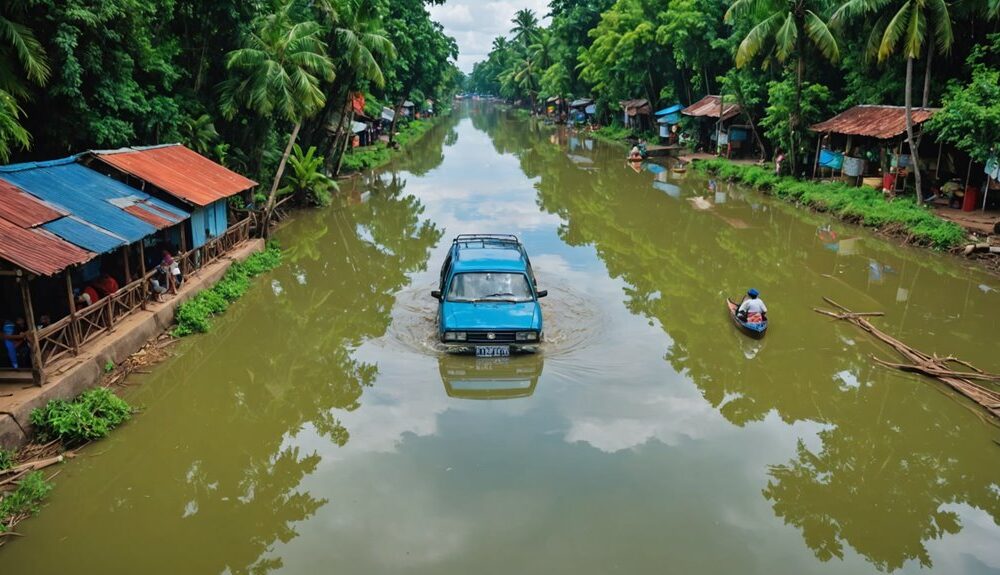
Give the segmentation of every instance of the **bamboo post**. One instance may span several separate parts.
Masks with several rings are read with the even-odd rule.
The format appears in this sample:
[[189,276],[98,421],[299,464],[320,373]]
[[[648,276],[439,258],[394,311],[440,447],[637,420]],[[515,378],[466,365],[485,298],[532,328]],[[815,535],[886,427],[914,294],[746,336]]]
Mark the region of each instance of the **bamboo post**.
[[818,167],[818,162],[820,154],[821,145],[823,137],[819,134],[817,134],[817,140],[813,171],[812,178],[815,179]]
[[45,382],[44,366],[40,348],[29,286],[27,277],[23,274],[19,274],[18,280],[21,285],[22,299],[28,330],[28,340],[31,347],[31,360],[33,381],[36,386],[43,386]]
[[145,257],[144,248],[144,241],[140,239],[139,243],[140,265],[140,269],[142,284],[142,291],[143,295],[141,309],[145,310],[149,295],[148,291],[149,287],[146,277]]
[[71,274],[68,269],[64,271],[70,319],[70,336],[74,355],[79,355],[79,350],[80,334],[74,295],[73,295]]
[[[186,236],[183,229],[181,229],[180,238],[180,252],[178,255],[179,259],[183,253],[185,256],[187,252],[187,243]],[[188,268],[188,258],[184,257],[180,263],[182,273],[186,278],[190,270]]]
[[129,258],[130,246],[131,245],[127,245],[122,248],[123,261],[124,269],[124,278],[125,280],[123,284],[124,285],[131,283],[131,278]]

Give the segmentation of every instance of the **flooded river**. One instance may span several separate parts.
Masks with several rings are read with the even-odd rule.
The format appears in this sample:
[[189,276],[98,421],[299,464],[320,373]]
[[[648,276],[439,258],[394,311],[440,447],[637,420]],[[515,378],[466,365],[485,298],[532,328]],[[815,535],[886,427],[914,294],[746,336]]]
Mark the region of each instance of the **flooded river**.
[[[462,109],[431,132],[418,148],[378,175],[343,186],[349,206],[300,214],[280,232],[286,264],[263,279],[205,335],[180,342],[177,355],[126,393],[144,411],[122,429],[63,467],[50,501],[0,553],[3,573],[200,574],[418,573],[423,574],[799,574],[924,573],[1000,573],[1000,427],[934,382],[873,365],[870,355],[895,359],[856,328],[813,313],[825,295],[857,311],[885,311],[874,323],[926,353],[955,354],[990,371],[1000,371],[996,340],[1000,282],[940,255],[895,247],[867,233],[700,176],[648,164],[636,171],[622,162],[623,151],[485,106]],[[547,341],[540,355],[486,360],[441,354],[433,338],[435,301],[429,297],[452,236],[470,232],[517,232],[529,251],[542,289]],[[761,290],[773,323],[765,340],[753,341],[733,329],[723,300],[752,286]]]

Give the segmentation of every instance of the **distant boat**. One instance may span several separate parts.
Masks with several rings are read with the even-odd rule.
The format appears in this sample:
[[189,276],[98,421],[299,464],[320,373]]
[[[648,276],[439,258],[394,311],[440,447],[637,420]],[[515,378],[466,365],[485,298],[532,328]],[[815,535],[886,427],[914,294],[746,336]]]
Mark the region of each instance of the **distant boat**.
[[726,299],[729,312],[732,319],[740,331],[753,338],[758,339],[764,337],[768,325],[767,321],[756,323],[745,322],[740,320],[737,316],[739,305],[731,299],[727,297]]

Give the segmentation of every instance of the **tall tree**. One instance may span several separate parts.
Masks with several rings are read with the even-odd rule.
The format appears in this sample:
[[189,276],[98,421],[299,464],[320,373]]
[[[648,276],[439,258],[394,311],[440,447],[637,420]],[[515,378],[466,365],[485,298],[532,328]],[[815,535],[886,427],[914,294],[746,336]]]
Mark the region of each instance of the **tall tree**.
[[[923,95],[923,107],[929,105],[930,66],[935,50],[942,55],[949,52],[954,40],[948,4],[943,0],[904,0],[896,3],[886,0],[848,0],[834,15],[834,19],[847,18],[863,15],[876,17],[870,44],[873,50],[877,50],[878,62],[884,62],[902,46],[902,54],[906,61],[906,75],[904,99],[907,139],[911,154],[917,199],[918,203],[923,203],[924,196],[919,161],[920,136],[914,132],[912,99],[914,62],[926,49],[927,65]],[[927,28],[933,30],[934,42],[927,42]]]
[[807,40],[828,60],[835,62],[839,59],[839,48],[827,25],[814,9],[819,0],[736,0],[725,14],[724,21],[731,22],[738,19],[749,19],[752,23],[752,27],[737,48],[735,59],[737,67],[747,66],[759,53],[766,53],[769,58],[773,57],[783,64],[794,55],[796,60],[796,79],[795,102],[789,123],[790,137],[793,147],[790,151],[792,173],[798,175],[798,164],[800,153],[799,131],[801,127],[801,100],[806,61]]
[[228,53],[227,67],[235,75],[221,85],[221,109],[226,118],[233,118],[241,106],[248,108],[265,117],[276,117],[294,124],[274,178],[265,207],[265,222],[269,221],[274,205],[275,196],[289,156],[304,119],[310,117],[322,109],[327,99],[320,83],[332,81],[335,75],[333,62],[327,54],[321,26],[298,12],[295,0],[276,0],[273,13],[257,18],[254,32],[248,35],[245,47]]
[[[384,88],[386,81],[383,69],[385,63],[395,57],[395,49],[384,28],[379,3],[366,0],[320,0],[320,5],[325,16],[331,24],[330,43],[337,58],[338,76],[341,89],[335,105],[339,115],[338,125],[328,148],[327,169],[333,173],[339,172],[342,156],[351,135],[350,124],[353,119],[352,96],[355,91],[370,84],[378,88]],[[324,114],[322,124],[326,124],[328,114]],[[320,130],[325,131],[326,125],[321,125]]]

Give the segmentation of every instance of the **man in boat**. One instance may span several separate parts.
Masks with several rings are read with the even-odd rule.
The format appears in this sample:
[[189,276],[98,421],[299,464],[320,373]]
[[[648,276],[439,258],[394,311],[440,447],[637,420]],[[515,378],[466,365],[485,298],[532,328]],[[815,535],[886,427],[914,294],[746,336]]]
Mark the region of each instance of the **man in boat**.
[[763,301],[759,298],[759,291],[753,288],[747,291],[747,296],[740,305],[737,312],[737,317],[742,321],[749,323],[761,323],[767,320],[766,316],[767,310],[766,306]]
[[638,145],[635,145],[631,150],[629,156],[629,161],[636,162],[642,161],[643,157],[642,158],[642,153]]

